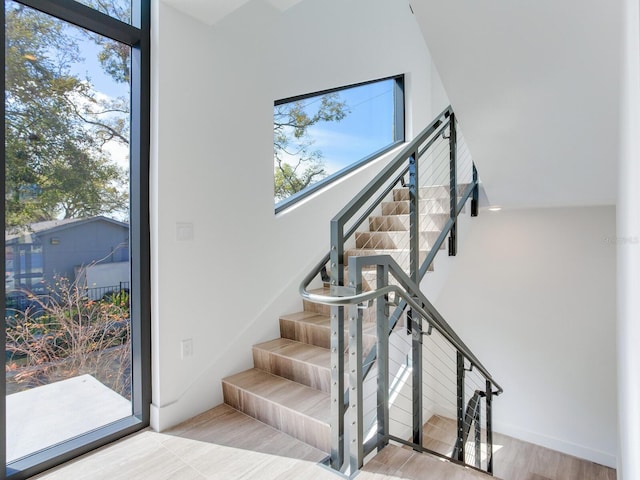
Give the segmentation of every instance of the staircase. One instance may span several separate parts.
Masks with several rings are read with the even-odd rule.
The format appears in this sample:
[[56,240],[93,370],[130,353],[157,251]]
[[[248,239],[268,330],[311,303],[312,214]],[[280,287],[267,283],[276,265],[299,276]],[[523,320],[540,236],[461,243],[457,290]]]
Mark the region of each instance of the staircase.
[[[254,368],[238,373],[222,380],[224,399],[226,404],[317,448],[325,452],[330,452],[330,320],[330,306],[305,301],[303,301],[304,311],[280,316],[280,338],[254,345],[252,349]],[[389,254],[402,266],[407,267],[409,256],[406,249],[400,248],[409,228],[409,212],[408,187],[393,190],[392,200],[381,204],[381,213],[369,217],[369,231],[356,232],[355,247],[345,251],[345,264],[350,256],[376,255]],[[430,213],[422,216],[420,235],[424,245],[432,246],[439,235],[448,216],[449,192],[445,187],[421,188],[422,203],[432,206]],[[375,308],[367,308],[363,315],[363,345],[365,356],[376,342]],[[375,271],[364,271],[363,276],[363,290],[375,288]],[[328,295],[330,290],[325,286],[315,292]],[[427,256],[428,249],[421,252],[421,262]]]
[[[456,254],[458,217],[470,199],[472,216],[477,215],[478,195],[477,172],[463,141],[459,141],[454,113],[449,107],[397,154],[330,222],[330,251],[301,283],[304,311],[280,317],[280,337],[253,346],[253,368],[222,380],[225,403],[328,454],[332,469],[353,474],[362,469],[368,454],[386,447],[390,441],[406,445],[417,452],[445,450],[428,449],[429,435],[423,435],[424,430],[436,435],[437,429],[427,428],[428,418],[455,418],[456,438],[444,438],[450,460],[492,473],[491,400],[503,390],[421,291],[419,284],[426,273],[432,270],[436,254],[448,244],[450,257]],[[308,288],[320,275],[325,283],[329,271],[328,284],[314,291]],[[485,445],[485,455],[480,454],[481,445]]]
[[253,346],[254,368],[242,372],[223,379],[224,402],[232,407],[325,452],[330,451],[330,431],[329,420],[330,408],[329,377],[329,350],[326,345],[329,340],[329,315],[310,311],[305,311],[281,317],[280,322],[281,338]]

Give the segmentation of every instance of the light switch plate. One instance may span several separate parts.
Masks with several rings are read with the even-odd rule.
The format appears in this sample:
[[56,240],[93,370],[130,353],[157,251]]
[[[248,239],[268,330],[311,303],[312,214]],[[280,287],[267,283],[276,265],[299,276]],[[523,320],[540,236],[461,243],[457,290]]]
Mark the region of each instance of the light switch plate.
[[176,222],[176,239],[179,241],[193,241],[194,237],[194,224],[191,222]]

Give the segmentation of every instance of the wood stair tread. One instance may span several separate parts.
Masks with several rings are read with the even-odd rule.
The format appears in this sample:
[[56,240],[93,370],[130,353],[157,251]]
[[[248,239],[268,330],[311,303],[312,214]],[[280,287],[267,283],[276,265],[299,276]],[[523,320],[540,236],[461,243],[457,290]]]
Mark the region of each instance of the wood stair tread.
[[330,288],[328,287],[323,287],[325,286],[313,289],[308,289],[309,293],[320,295],[329,296],[330,294]]
[[[398,214],[396,215],[375,215],[368,217],[369,232],[390,231],[408,231],[410,227],[410,218],[409,214]],[[420,232],[440,232],[449,219],[449,214],[420,214],[418,219]]]
[[325,348],[330,348],[330,319],[328,314],[318,312],[319,309],[315,308],[314,311],[306,311],[283,315],[279,319],[281,337]]
[[[345,250],[345,255],[350,256],[360,256],[373,255],[390,254],[409,254],[411,249],[403,248],[354,248],[352,249]],[[429,250],[421,249],[419,253],[425,255],[429,253]]]
[[[419,210],[429,213],[449,213],[450,207],[450,201],[448,197],[444,198],[421,198],[419,201]],[[396,214],[409,213],[411,202],[407,199],[403,200],[398,200],[384,201],[380,203],[382,213],[383,215],[390,214]]]
[[[279,316],[280,338],[259,343],[252,347],[254,368],[229,376],[222,380],[225,403],[326,452],[330,450],[330,435],[331,337],[331,307],[303,299],[303,311]],[[343,259],[346,265],[350,256],[391,255],[402,268],[408,269],[410,249],[401,247],[409,246],[406,238],[410,225],[408,190],[398,189],[393,191],[393,201],[385,202],[381,209],[382,215],[368,216],[369,232],[357,232],[355,236],[355,248],[345,249]],[[419,252],[419,260],[423,262],[449,219],[449,186],[420,187],[419,194],[421,208],[428,211],[419,212],[419,245],[423,247]],[[376,307],[362,310],[364,356],[376,343]],[[376,272],[369,269],[362,273],[363,290],[369,290],[376,282]],[[326,285],[308,292],[329,297],[331,289]],[[345,321],[345,346],[348,350],[348,327]],[[345,265],[345,281],[348,277],[348,270]]]
[[223,384],[232,385],[263,400],[283,407],[298,413],[312,418],[319,422],[329,425],[330,407],[330,394],[321,391],[264,371],[256,368],[252,368],[222,379]]
[[281,314],[280,319],[290,321],[307,323],[317,325],[329,325],[330,321],[329,316],[321,313],[305,311],[298,312],[282,315]]
[[[326,315],[330,315],[330,306],[328,305],[316,303],[303,299],[303,308],[305,312]],[[324,286],[319,288],[313,289],[308,289],[309,293],[321,295],[330,295],[330,289]]]
[[222,379],[224,402],[232,407],[316,448],[326,452],[330,451],[330,394],[256,368],[253,368]]
[[[377,249],[362,248],[358,249],[350,249],[345,251],[344,258],[345,265],[349,261],[349,257],[356,257],[378,255],[390,255],[402,269],[407,270],[409,269],[410,259],[410,249]],[[430,251],[421,249],[419,252],[419,260],[420,264],[425,261]],[[363,269],[374,270],[376,265],[370,265],[363,267]],[[434,271],[433,262],[427,271]]]
[[[409,219],[409,213],[404,214],[392,214],[372,215],[368,218],[390,218],[388,217],[396,218]],[[448,213],[420,213],[418,217],[432,217],[445,218],[449,218],[450,214]],[[432,230],[435,231],[437,230]]]
[[[321,314],[311,311],[307,311],[284,315],[280,317],[280,328],[281,338],[287,339],[328,349],[331,347],[331,322],[329,314]],[[365,356],[377,341],[375,323],[371,322],[375,319],[375,315],[367,310],[363,314],[363,344],[364,354]],[[348,327],[345,326],[345,349],[348,345]]]
[[493,478],[485,473],[470,469],[452,462],[445,461],[433,455],[413,451],[408,448],[389,444],[382,451],[363,467],[362,472],[376,475],[380,473],[385,476],[380,478],[415,479],[419,478],[424,480],[437,479],[473,480],[488,479]]
[[[383,230],[372,232],[356,232],[355,237],[356,248],[404,248],[408,247],[410,239],[410,234],[408,230]],[[421,231],[419,234],[419,244],[431,248],[437,240],[441,232],[439,231]],[[444,249],[444,241],[440,248]]]
[[[419,199],[448,199],[450,195],[450,185],[431,185],[429,186],[418,187],[418,193]],[[402,188],[395,188],[393,191],[393,197],[395,201],[408,200],[409,198],[409,187],[404,187]],[[460,197],[470,184],[464,183],[459,183],[457,186],[457,196]]]

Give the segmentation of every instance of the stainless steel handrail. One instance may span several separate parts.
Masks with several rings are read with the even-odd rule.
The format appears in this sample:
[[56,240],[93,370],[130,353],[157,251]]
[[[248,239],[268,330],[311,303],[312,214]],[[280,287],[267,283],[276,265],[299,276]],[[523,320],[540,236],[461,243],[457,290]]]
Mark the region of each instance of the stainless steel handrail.
[[302,298],[311,302],[335,306],[346,306],[366,303],[389,293],[395,293],[405,301],[420,317],[424,318],[441,334],[488,380],[497,388],[495,395],[503,393],[503,388],[496,382],[488,371],[471,351],[453,331],[449,325],[435,308],[426,298],[417,285],[411,280],[390,255],[376,255],[372,256],[351,257],[349,266],[359,268],[363,266],[384,265],[388,266],[390,272],[401,284],[406,285],[404,289],[397,285],[391,285],[373,290],[349,296],[318,295],[307,291],[308,283],[302,282],[299,288],[299,292]]
[[[415,138],[405,146],[391,162],[366,186],[364,190],[345,206],[334,218],[331,222],[337,222],[343,225],[358,211],[361,206],[377,192],[380,187],[386,183],[393,173],[401,167],[408,157],[418,153],[418,147],[429,139],[447,120],[453,114],[450,105],[439,115]],[[419,152],[424,153],[425,148]],[[343,236],[348,239],[348,234]]]
[[[303,300],[332,306],[331,321],[331,415],[334,423],[331,432],[331,466],[338,470],[344,469],[345,437],[345,420],[348,410],[354,417],[349,420],[349,458],[352,472],[360,468],[372,445],[378,448],[391,438],[388,429],[388,412],[384,412],[387,392],[385,362],[378,363],[378,419],[382,426],[377,441],[365,448],[362,426],[362,386],[378,355],[383,359],[388,359],[388,341],[403,313],[410,307],[408,331],[412,331],[412,385],[422,385],[422,336],[431,334],[434,328],[457,353],[458,431],[463,431],[464,385],[465,370],[476,370],[486,385],[487,441],[491,445],[491,396],[503,394],[503,389],[420,290],[420,283],[445,241],[449,239],[449,255],[457,255],[457,218],[467,202],[471,197],[471,216],[477,216],[478,183],[476,167],[471,162],[472,182],[458,185],[457,134],[455,115],[450,106],[438,116],[386,166],[331,221],[331,249],[300,283],[299,292]],[[410,273],[405,272],[391,255],[345,255],[347,241],[399,184],[409,189]],[[449,140],[449,213],[446,222],[423,262],[419,261],[419,162],[440,137]],[[389,294],[394,294],[392,305],[396,306],[392,314],[378,301],[377,344],[372,346],[362,363],[362,328],[356,306],[384,297],[387,305]],[[414,390],[412,401],[413,421],[413,448],[422,443],[422,390],[420,386],[418,391]],[[310,283],[329,265],[331,269],[330,295],[309,292]],[[376,266],[379,281],[375,290],[358,293],[355,286],[362,283],[362,268]],[[349,306],[349,387],[345,389],[344,337],[339,333],[345,326],[345,312]],[[464,440],[460,435],[456,443],[460,456],[464,456]],[[492,460],[488,458],[487,471],[492,472]],[[405,186],[404,177],[409,173],[409,184]],[[389,274],[393,275],[394,281],[389,285]],[[344,277],[349,271],[349,286]]]
[[[433,325],[441,333],[489,380],[498,388],[497,395],[503,391],[475,356],[458,337],[447,323],[416,286],[413,292],[402,292],[395,285],[347,297],[319,295],[307,291],[308,287],[330,260],[330,251],[321,260],[302,280],[299,290],[302,298],[312,302],[338,306],[345,306],[367,302],[389,293],[397,293],[405,301],[395,309],[401,311],[408,305],[425,318],[435,318]],[[450,122],[453,111],[450,106],[442,112],[384,168],[369,184],[366,188],[334,217],[333,222],[338,221],[343,224],[360,208],[366,200],[376,196],[377,198],[345,234],[343,238],[349,238],[357,228],[363,219],[367,217],[379,202],[393,187],[397,183],[398,179],[406,174],[406,168],[402,169],[392,182],[385,182],[389,177],[398,171],[406,160],[417,148],[431,137],[437,137]],[[444,241],[454,226],[455,219],[449,219],[437,239],[419,270],[419,280],[425,275]],[[457,217],[477,186],[477,179],[474,174],[474,180],[467,187],[457,205],[455,211]],[[432,313],[425,312],[410,296],[420,296],[423,303],[431,306]],[[385,183],[389,183],[380,195],[376,193]],[[415,285],[398,266],[399,273]],[[433,139],[420,151],[424,153],[433,141]],[[356,257],[361,259],[377,257]],[[388,257],[397,266],[392,258]]]
[[[442,118],[448,118],[452,112],[450,105],[444,110],[413,140],[404,147],[389,164],[376,176],[359,196],[360,199],[372,197],[387,178],[398,170],[409,155],[421,144],[437,131],[439,135],[444,127]],[[393,186],[396,182],[397,181],[389,182],[390,187],[386,189],[380,194],[375,202],[372,202],[372,207],[361,214],[358,221],[354,222],[352,226],[343,237],[348,238],[354,233],[357,228],[359,223],[369,215],[375,206]],[[322,269],[329,261],[331,253],[327,253],[325,257],[310,271],[303,281],[304,284],[308,286],[315,277],[320,273]],[[350,204],[345,207],[335,216],[333,220],[345,216],[348,211],[353,208]],[[398,180],[406,174],[407,169],[405,167],[395,179]],[[428,146],[421,150],[420,154],[424,153]]]

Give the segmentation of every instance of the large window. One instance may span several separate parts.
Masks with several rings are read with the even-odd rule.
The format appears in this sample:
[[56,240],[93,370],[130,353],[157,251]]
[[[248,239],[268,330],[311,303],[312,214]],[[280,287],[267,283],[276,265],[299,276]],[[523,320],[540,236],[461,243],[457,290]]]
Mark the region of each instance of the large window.
[[312,192],[389,150],[404,140],[404,115],[403,76],[398,76],[276,101],[274,107],[274,198],[277,213]]
[[1,439],[7,478],[21,479],[148,425],[150,399],[148,222],[149,56],[149,2],[145,0],[3,0],[4,30],[4,88],[3,215],[5,228],[4,295],[5,326],[2,337],[5,348],[5,372]]

